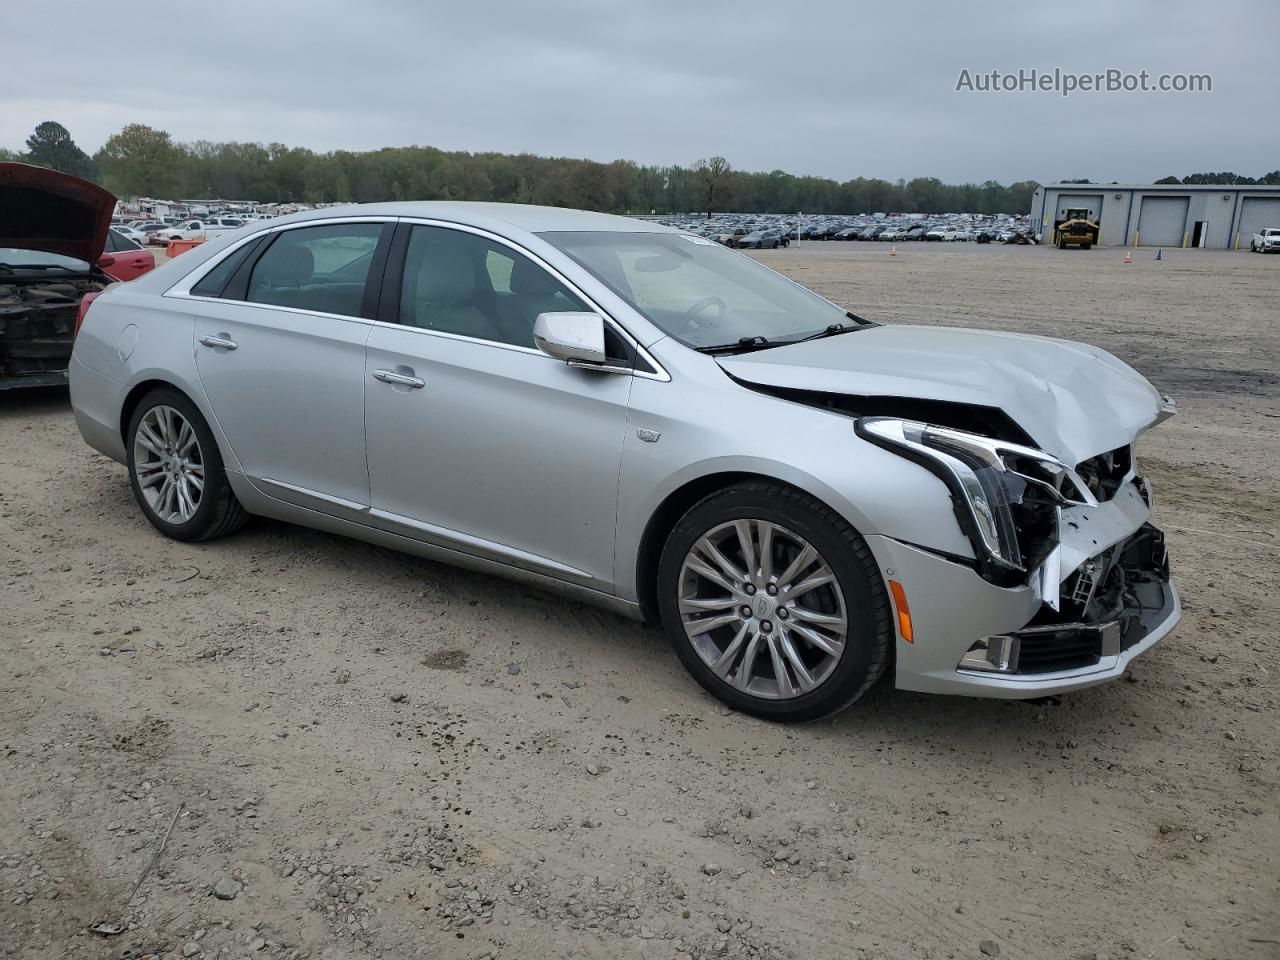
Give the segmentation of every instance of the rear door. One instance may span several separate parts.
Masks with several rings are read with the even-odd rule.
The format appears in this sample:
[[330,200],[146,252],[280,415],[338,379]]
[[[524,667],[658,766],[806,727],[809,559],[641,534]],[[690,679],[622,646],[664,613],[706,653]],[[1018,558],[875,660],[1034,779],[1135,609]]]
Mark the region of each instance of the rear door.
[[145,250],[134,241],[112,229],[108,234],[103,256],[100,260],[100,265],[104,272],[114,279],[121,281],[129,281],[153,269],[155,265],[154,255],[149,251]]
[[382,221],[303,225],[280,232],[238,269],[218,296],[207,299],[195,323],[197,370],[218,424],[246,474],[265,493],[285,501],[336,514],[362,513],[368,506],[368,476],[364,452],[364,352],[375,299],[365,300],[381,275],[379,244],[385,227]]
[[367,440],[373,522],[397,533],[600,590],[611,590],[618,479],[634,363],[617,331],[611,351],[622,374],[575,369],[536,350],[531,329],[539,312],[592,310],[580,296],[534,260],[496,238],[444,226],[403,225],[388,264],[380,322],[370,335],[365,373]]

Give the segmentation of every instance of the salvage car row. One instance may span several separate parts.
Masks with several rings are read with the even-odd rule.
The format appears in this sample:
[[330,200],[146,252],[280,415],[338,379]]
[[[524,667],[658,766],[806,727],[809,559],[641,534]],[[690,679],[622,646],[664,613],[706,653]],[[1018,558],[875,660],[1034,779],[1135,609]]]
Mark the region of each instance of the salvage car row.
[[903,242],[914,241],[1000,243],[1034,243],[1028,218],[1007,216],[990,217],[962,214],[950,214],[931,216],[878,214],[871,216],[844,217],[828,216],[805,218],[781,214],[719,214],[709,219],[693,215],[662,217],[659,222],[706,237],[733,248],[772,248],[798,241],[875,241]]

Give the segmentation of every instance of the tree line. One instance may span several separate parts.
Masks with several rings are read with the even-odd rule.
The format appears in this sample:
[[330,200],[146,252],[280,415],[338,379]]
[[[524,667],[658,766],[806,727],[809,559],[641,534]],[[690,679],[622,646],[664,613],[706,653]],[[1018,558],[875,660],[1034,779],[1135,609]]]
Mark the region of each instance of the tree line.
[[[0,159],[21,159],[99,182],[120,197],[253,200],[258,202],[303,203],[398,200],[486,200],[540,204],[623,213],[720,212],[791,212],[849,214],[877,212],[1021,213],[1028,209],[1037,182],[948,184],[930,176],[896,181],[859,177],[845,181],[773,171],[736,171],[724,157],[711,157],[687,166],[640,165],[623,159],[605,163],[585,159],[517,154],[447,151],[428,146],[390,147],[367,151],[318,151],[276,143],[174,141],[169,133],[140,124],[126,125],[91,156],[79,148],[65,126],[46,120],[27,139],[25,153],[0,149]],[[1242,178],[1234,182],[1280,182],[1280,171],[1258,181]]]

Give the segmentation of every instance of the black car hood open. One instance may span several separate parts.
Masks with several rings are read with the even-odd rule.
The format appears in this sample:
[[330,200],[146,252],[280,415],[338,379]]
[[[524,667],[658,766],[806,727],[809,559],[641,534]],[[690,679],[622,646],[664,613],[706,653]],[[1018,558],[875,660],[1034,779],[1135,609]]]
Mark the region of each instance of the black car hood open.
[[22,163],[0,162],[0,248],[16,248],[64,255],[93,264],[97,261],[104,249],[116,200],[114,195],[94,183],[46,168]]

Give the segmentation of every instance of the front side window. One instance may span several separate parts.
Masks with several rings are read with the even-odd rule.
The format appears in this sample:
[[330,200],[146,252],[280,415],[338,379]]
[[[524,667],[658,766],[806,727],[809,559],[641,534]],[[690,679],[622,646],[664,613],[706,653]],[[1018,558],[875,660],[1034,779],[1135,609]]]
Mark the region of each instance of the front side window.
[[687,345],[697,348],[734,344],[742,338],[764,337],[771,342],[784,342],[848,322],[849,316],[844,310],[751,259],[705,239],[686,234],[626,232],[547,232],[539,235],[575,260],[660,329]]
[[477,235],[441,227],[413,226],[406,253],[398,320],[403,325],[524,347],[534,348],[533,327],[538,314],[546,312],[587,311],[589,307],[534,261],[499,243]]
[[380,223],[364,224],[338,224],[292,229],[281,233],[254,265],[245,299],[254,302],[354,317],[360,315],[366,280],[382,228]]

